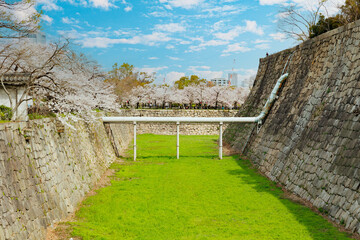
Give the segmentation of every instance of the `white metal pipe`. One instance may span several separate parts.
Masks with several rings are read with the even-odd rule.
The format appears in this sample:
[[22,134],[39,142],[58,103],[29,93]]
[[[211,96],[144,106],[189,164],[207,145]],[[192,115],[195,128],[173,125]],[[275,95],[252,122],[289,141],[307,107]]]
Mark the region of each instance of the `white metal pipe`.
[[223,127],[223,122],[220,122],[219,127],[219,158],[221,161],[222,157],[223,144],[222,139],[223,132],[222,125]]
[[177,158],[179,158],[179,126],[180,122],[189,123],[220,123],[219,153],[219,158],[222,159],[222,127],[223,123],[257,123],[261,124],[263,120],[268,114],[273,104],[277,98],[280,89],[283,83],[286,79],[288,77],[288,73],[281,76],[278,80],[271,93],[261,112],[258,116],[254,117],[103,117],[102,119],[104,123],[114,123],[129,122],[133,122],[134,126],[134,161],[136,161],[136,122],[158,122],[177,123]]
[[179,142],[179,127],[180,123],[179,122],[175,123],[177,124],[177,146],[176,144],[177,152],[177,159],[179,159],[179,145],[180,147]]
[[179,122],[188,123],[186,122],[197,123],[215,123],[224,122],[228,123],[233,122],[252,123],[257,122],[257,118],[255,117],[103,117],[103,122],[109,123],[132,122],[134,121],[139,122],[165,122],[169,123],[173,122],[174,123]]
[[136,161],[137,154],[136,151],[137,150],[136,145],[136,141],[137,143],[136,138],[137,133],[136,135],[137,128],[137,124],[136,121],[133,122],[134,126],[134,149],[133,147],[134,151],[134,161]]
[[281,76],[278,80],[261,112],[258,116],[254,117],[103,117],[103,122],[109,123],[132,122],[136,121],[137,122],[163,122],[174,123],[179,122],[190,123],[220,123],[218,122],[229,123],[233,122],[242,123],[257,123],[263,120],[269,112],[271,107],[276,99],[278,93],[280,88],[285,80],[288,76],[287,72]]

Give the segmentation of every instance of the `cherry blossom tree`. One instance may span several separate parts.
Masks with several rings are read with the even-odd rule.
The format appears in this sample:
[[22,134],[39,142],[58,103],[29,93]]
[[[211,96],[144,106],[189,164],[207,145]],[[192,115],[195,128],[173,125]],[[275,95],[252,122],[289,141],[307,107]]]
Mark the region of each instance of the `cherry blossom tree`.
[[163,109],[168,103],[171,108],[172,103],[180,104],[178,106],[189,105],[191,109],[194,103],[197,108],[218,108],[220,106],[232,109],[231,108],[237,107],[243,103],[249,93],[249,88],[238,88],[226,86],[216,86],[200,85],[202,84],[196,86],[190,85],[191,86],[186,86],[182,89],[178,89],[177,87],[171,87],[164,85],[159,86],[153,85],[152,87],[140,86],[133,89],[128,97],[132,101],[131,106],[138,107],[140,103],[146,104],[151,102],[155,105],[160,105]]
[[210,96],[209,103],[212,106],[217,109],[219,104],[219,101],[226,90],[226,87],[216,85],[208,89],[209,93],[207,94]]
[[153,98],[158,104],[160,102],[163,109],[165,108],[166,103],[170,103],[171,98],[172,94],[172,91],[170,87],[166,85],[160,85],[162,86],[158,86],[154,89],[154,93]]
[[[27,96],[30,95],[34,98],[42,101],[42,104],[50,108],[53,112],[63,113],[76,112],[83,115],[88,115],[88,113],[97,108],[109,110],[116,110],[117,106],[116,102],[116,98],[111,87],[104,82],[105,76],[101,69],[95,62],[90,60],[83,55],[76,53],[69,48],[69,43],[54,43],[46,45],[42,45],[26,41],[22,41],[8,44],[0,50],[0,74],[12,73],[15,72],[28,74],[29,78],[26,84],[24,92],[18,101],[14,104],[10,99],[10,105],[15,113],[20,104],[27,100]],[[1,85],[6,92],[8,91],[1,78]],[[11,99],[10,93],[8,98]]]
[[130,105],[134,107],[139,108],[140,104],[145,104],[150,102],[151,100],[151,98],[150,98],[153,94],[153,90],[151,87],[145,86],[138,86],[134,88],[133,88],[130,93],[129,98]]
[[184,90],[179,89],[175,88],[171,88],[170,100],[172,103],[176,103],[180,105],[178,106],[184,108],[185,101],[186,103],[187,101],[187,97],[184,91]]

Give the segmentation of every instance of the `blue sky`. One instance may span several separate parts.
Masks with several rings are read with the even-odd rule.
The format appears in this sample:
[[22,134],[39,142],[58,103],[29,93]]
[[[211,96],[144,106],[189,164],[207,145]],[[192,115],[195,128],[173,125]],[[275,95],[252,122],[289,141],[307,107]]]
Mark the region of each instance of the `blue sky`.
[[165,82],[170,83],[184,75],[196,74],[207,79],[218,77],[226,77],[233,67],[244,79],[256,73],[260,57],[264,57],[266,52],[274,53],[295,45],[294,40],[285,40],[277,28],[277,16],[280,6],[296,0],[156,0],[152,1],[146,0],[39,0],[37,8],[43,11],[42,31],[46,33],[48,39],[55,40],[63,36],[72,39],[78,49],[94,58],[108,71],[115,62],[121,63],[126,62],[132,64],[141,71],[156,72],[157,83],[162,83],[165,77]]

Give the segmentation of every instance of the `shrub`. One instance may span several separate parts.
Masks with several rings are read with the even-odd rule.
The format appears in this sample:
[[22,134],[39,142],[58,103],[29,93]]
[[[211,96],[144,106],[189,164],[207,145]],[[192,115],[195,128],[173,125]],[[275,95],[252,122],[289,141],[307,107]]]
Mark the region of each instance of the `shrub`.
[[52,117],[56,117],[56,114],[55,113],[51,113],[44,115],[36,113],[31,113],[29,114],[28,115],[28,116],[30,120],[37,119],[47,118]]
[[321,14],[320,15],[319,20],[316,24],[311,26],[309,30],[310,30],[310,38],[313,38],[322,34],[326,32],[337,28],[343,25],[343,24],[341,20],[341,16],[339,15],[332,17],[325,18],[325,16]]
[[12,109],[3,105],[0,105],[0,119],[3,120],[11,120],[11,119],[13,115]]
[[30,120],[37,119],[47,118],[52,117],[56,117],[56,114],[50,110],[51,109],[46,106],[43,106],[37,105],[29,108],[28,112],[28,116]]

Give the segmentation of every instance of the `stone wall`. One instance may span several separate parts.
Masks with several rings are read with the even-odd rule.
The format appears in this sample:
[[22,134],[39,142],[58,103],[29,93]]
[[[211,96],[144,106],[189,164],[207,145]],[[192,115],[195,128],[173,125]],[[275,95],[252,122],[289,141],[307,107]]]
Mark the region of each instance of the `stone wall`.
[[[166,117],[233,117],[238,112],[234,110],[202,110],[196,109],[192,110],[190,109],[184,110],[180,109],[174,110],[164,110],[154,109],[142,110],[122,110],[120,114],[122,116],[127,116]],[[180,124],[180,134],[185,135],[215,135],[219,134],[219,124],[206,124],[202,123],[200,124],[194,123],[192,124]],[[137,125],[137,133],[140,134],[149,133],[165,135],[172,135],[176,134],[176,124],[162,123],[143,123]],[[228,124],[224,124],[223,127],[225,130]]]
[[295,51],[288,69],[289,77],[284,85],[279,97],[259,132],[255,130],[253,124],[232,124],[225,132],[224,139],[235,148],[244,152],[258,167],[260,171],[266,174],[269,178],[282,184],[285,188],[311,203],[320,209],[336,222],[343,224],[346,228],[360,233],[360,129],[360,21],[332,31],[292,48],[261,59],[256,79],[249,97],[236,116],[254,116],[259,113],[276,81],[280,76],[289,55]]
[[[116,158],[112,147],[101,121],[90,124],[80,121],[73,123],[74,129],[63,125],[52,119],[44,119],[25,122],[0,124],[0,239],[44,239],[46,227],[73,212],[76,206],[99,178],[105,170]],[[116,138],[123,143],[119,147],[127,146],[131,138],[131,128],[127,125],[112,126],[117,133]]]

